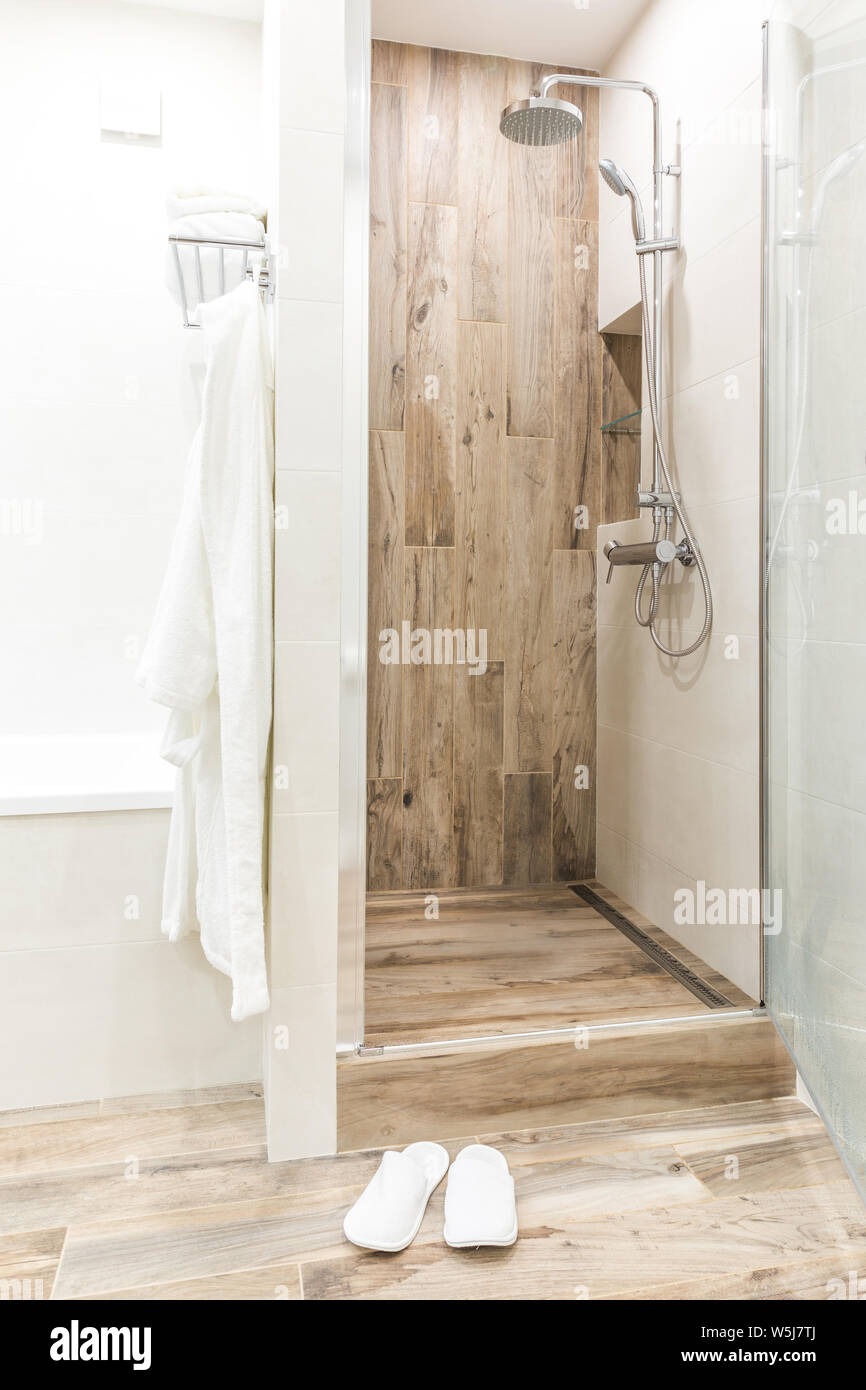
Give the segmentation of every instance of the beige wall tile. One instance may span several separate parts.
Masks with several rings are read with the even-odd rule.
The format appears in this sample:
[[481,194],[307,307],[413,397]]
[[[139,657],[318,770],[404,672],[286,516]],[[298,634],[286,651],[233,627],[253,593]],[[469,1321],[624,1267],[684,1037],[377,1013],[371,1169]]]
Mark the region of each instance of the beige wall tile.
[[336,1056],[334,1042],[336,1030],[336,990],[334,984],[273,990],[265,1037],[265,1064],[267,1107],[268,1150],[271,1161],[335,1153],[337,1147],[336,1126]]
[[339,686],[340,672],[339,645],[335,642],[277,642],[275,649],[275,704],[281,712],[291,710],[293,717],[277,720],[274,731],[272,801],[274,811],[278,813],[336,811],[338,804],[339,744]]
[[670,460],[677,477],[687,490],[686,497],[690,510],[697,506],[757,496],[760,429],[760,361],[757,356],[749,362],[737,364],[678,393],[665,401],[662,414]]
[[336,978],[337,853],[338,819],[336,812],[315,814],[276,815],[273,822],[270,861],[273,902],[280,918],[271,933],[270,974],[272,986],[287,987],[332,984]]
[[276,465],[277,469],[322,470],[338,471],[341,466],[342,437],[341,426],[341,307],[336,303],[280,299],[276,306],[276,331],[278,340],[276,389],[277,409],[276,432]]
[[682,240],[690,260],[696,260],[760,215],[761,187],[762,83],[756,75],[756,80],[728,106],[718,113],[683,151],[681,183],[672,187],[671,207],[679,211]]
[[0,836],[0,952],[160,939],[162,886],[169,819],[168,810],[130,812],[105,812],[5,818]]
[[675,272],[668,275],[665,286],[668,339],[665,348],[669,365],[668,388],[677,392],[755,358],[760,350],[760,284],[761,262],[760,220],[757,216],[738,231],[698,259],[682,262],[682,252]]
[[196,935],[173,945],[164,940],[133,944],[1,953],[0,958],[0,996],[4,1001],[0,1030],[0,1109],[240,1082],[256,1078],[261,1073],[261,1019],[236,1024],[230,1020],[231,986],[204,958]]
[[676,672],[659,655],[646,632],[633,622],[631,627],[605,628],[599,630],[599,670],[598,681],[599,723],[639,737],[643,736],[698,757],[758,775],[758,650],[756,638],[737,638],[738,658],[728,658],[728,639],[713,634],[701,650],[678,661]]
[[339,588],[340,476],[336,473],[304,473],[279,470],[276,479],[277,519],[275,537],[275,641],[280,642],[303,641],[324,642],[339,640]]
[[279,114],[282,125],[301,130],[342,133],[345,119],[344,84],[331,73],[324,75],[320,64],[311,61],[311,55],[318,51],[327,54],[341,53],[344,41],[344,0],[317,0],[316,5],[308,7],[293,5],[280,28],[280,58],[281,86]]
[[[685,889],[697,895],[697,881],[601,824],[598,831],[598,878],[673,937],[756,999],[760,997],[760,930],[751,926],[718,926],[674,922],[675,892]],[[714,882],[707,887],[723,886]]]
[[721,886],[758,886],[758,829],[757,780],[753,775],[701,759],[676,749],[603,726],[599,725],[599,759],[603,771],[599,780],[599,820],[681,868],[691,876]]
[[[280,136],[280,202],[283,213],[280,218],[280,271],[277,282],[278,298],[338,301],[342,298],[342,247],[343,133],[308,131],[282,126]],[[341,72],[332,70],[327,80],[336,87],[342,86]],[[323,70],[320,61],[314,64],[320,76]],[[291,23],[294,27],[296,10],[293,6]],[[284,78],[283,92],[289,88]]]

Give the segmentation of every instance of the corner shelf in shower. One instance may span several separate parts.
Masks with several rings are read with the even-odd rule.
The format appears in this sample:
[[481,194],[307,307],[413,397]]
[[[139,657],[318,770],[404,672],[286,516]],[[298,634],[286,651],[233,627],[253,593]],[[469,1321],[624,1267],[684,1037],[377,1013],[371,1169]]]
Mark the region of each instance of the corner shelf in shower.
[[610,435],[640,437],[641,433],[640,421],[644,410],[640,409],[601,425],[601,432]]

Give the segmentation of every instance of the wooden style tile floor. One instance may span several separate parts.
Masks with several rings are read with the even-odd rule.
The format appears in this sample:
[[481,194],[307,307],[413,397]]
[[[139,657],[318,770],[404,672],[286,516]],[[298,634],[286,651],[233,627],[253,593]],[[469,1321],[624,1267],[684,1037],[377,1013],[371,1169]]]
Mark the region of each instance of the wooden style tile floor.
[[[438,893],[438,921],[425,917],[427,898],[423,892],[370,894],[367,903],[366,997],[366,1043],[374,1045],[512,1033],[626,1020],[658,1019],[707,1014],[709,1007],[563,884],[543,888],[454,890]],[[754,1007],[754,1000],[600,885],[589,885],[738,1008]]]
[[[255,1087],[174,1097],[162,1108],[157,1097],[2,1117],[0,1124],[0,1280],[28,1280],[48,1299],[183,1299],[688,1299],[826,1298],[830,1281],[866,1275],[866,1212],[815,1115],[793,1097],[482,1137],[505,1152],[516,1181],[521,1237],[510,1250],[453,1251],[442,1243],[444,1182],[433,1196],[415,1244],[396,1256],[362,1252],[344,1241],[342,1217],[377,1168],[379,1150],[269,1165],[265,1158],[263,1106]],[[446,1144],[453,1158],[462,1141]]]

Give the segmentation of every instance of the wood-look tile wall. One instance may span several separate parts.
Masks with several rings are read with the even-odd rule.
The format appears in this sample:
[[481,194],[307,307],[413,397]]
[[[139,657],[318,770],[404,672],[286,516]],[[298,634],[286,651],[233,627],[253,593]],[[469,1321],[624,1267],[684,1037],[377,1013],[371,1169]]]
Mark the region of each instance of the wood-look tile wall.
[[[549,149],[518,148],[497,130],[501,109],[532,91],[551,68],[514,60],[374,41],[371,113],[370,482],[368,708],[368,887],[376,890],[537,883],[591,875],[595,860],[595,530],[602,518],[602,342],[597,330],[597,92],[579,93],[586,124],[580,142]],[[411,628],[487,630],[487,673],[474,676],[467,665],[381,664],[380,632]]]

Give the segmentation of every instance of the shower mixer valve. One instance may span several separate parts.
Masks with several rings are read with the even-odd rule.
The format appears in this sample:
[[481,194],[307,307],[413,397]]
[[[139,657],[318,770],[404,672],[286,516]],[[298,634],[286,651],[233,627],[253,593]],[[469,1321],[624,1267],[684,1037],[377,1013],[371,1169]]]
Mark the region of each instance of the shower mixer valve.
[[609,563],[606,583],[611,583],[614,567],[631,566],[667,565],[678,559],[684,566],[694,565],[696,561],[692,548],[686,540],[676,543],[668,539],[658,539],[625,545],[615,540],[604,543],[603,552]]

